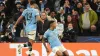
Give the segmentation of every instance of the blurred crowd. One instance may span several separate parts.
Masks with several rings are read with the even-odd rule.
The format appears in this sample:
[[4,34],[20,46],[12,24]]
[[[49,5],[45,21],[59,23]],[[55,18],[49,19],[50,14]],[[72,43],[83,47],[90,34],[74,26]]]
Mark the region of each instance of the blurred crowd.
[[[62,42],[68,42],[66,41],[72,42],[76,42],[77,40],[77,36],[99,36],[100,34],[100,0],[33,0],[37,2],[36,3],[35,8],[39,10],[40,12],[41,20],[42,18],[43,22],[39,21],[37,21],[37,36],[36,41],[41,41],[41,39],[45,32],[49,27],[49,21],[53,20],[57,22],[57,28],[59,31],[59,38],[60,38]],[[15,31],[16,32],[12,32],[12,28],[14,24],[25,9],[29,8],[30,6],[29,1],[31,0],[0,0],[0,41],[3,42],[12,42],[17,41],[16,39],[20,37],[27,37],[25,30],[25,20],[22,20],[18,25]]]

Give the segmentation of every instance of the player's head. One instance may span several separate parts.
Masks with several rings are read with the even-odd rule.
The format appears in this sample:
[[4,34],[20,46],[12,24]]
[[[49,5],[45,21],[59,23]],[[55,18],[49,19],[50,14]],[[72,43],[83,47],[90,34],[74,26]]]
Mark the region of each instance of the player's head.
[[50,21],[49,25],[50,29],[51,27],[55,29],[57,25],[55,21]]
[[30,5],[31,7],[35,5],[33,4],[36,4],[36,2],[32,0],[30,1]]

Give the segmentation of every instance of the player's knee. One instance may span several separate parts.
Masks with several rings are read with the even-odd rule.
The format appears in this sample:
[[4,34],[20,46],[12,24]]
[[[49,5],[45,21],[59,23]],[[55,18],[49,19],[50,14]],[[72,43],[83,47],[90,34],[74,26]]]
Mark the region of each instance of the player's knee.
[[69,56],[69,54],[64,55],[67,56]]
[[64,56],[69,56],[68,52],[66,51],[62,54],[64,54]]
[[58,54],[58,56],[63,56],[63,54]]
[[59,51],[57,53],[58,56],[63,56],[63,53]]

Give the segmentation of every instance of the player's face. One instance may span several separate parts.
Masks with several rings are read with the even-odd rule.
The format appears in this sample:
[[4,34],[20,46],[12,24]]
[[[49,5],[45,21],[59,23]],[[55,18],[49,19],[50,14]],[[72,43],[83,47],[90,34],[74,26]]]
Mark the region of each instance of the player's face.
[[57,24],[55,21],[53,24],[52,22],[52,27],[55,28],[56,28]]

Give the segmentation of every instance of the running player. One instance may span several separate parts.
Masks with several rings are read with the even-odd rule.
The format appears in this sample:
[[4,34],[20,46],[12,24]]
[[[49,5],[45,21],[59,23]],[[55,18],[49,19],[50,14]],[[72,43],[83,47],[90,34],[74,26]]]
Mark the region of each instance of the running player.
[[47,39],[50,44],[51,47],[53,52],[56,53],[57,56],[69,56],[67,51],[63,45],[60,41],[58,37],[58,30],[56,28],[56,22],[54,21],[50,21],[50,28],[45,32],[43,40],[43,43],[45,47],[47,52],[48,52],[48,48],[47,48],[44,40]]
[[[26,21],[26,25],[25,29],[27,34],[28,34],[29,42],[26,44],[24,44],[24,47],[29,47],[29,51],[32,51],[32,45],[35,41],[36,34],[37,22],[38,19],[39,20],[41,21],[41,19],[39,15],[39,11],[36,9],[34,9],[34,6],[35,2],[34,1],[30,1],[30,7],[32,8],[26,8],[28,9],[24,10],[22,14],[18,19],[13,28],[13,30],[14,30],[19,22],[20,22],[24,17]],[[29,54],[29,56],[30,56],[30,55]],[[36,19],[37,19],[37,20],[36,20]]]

